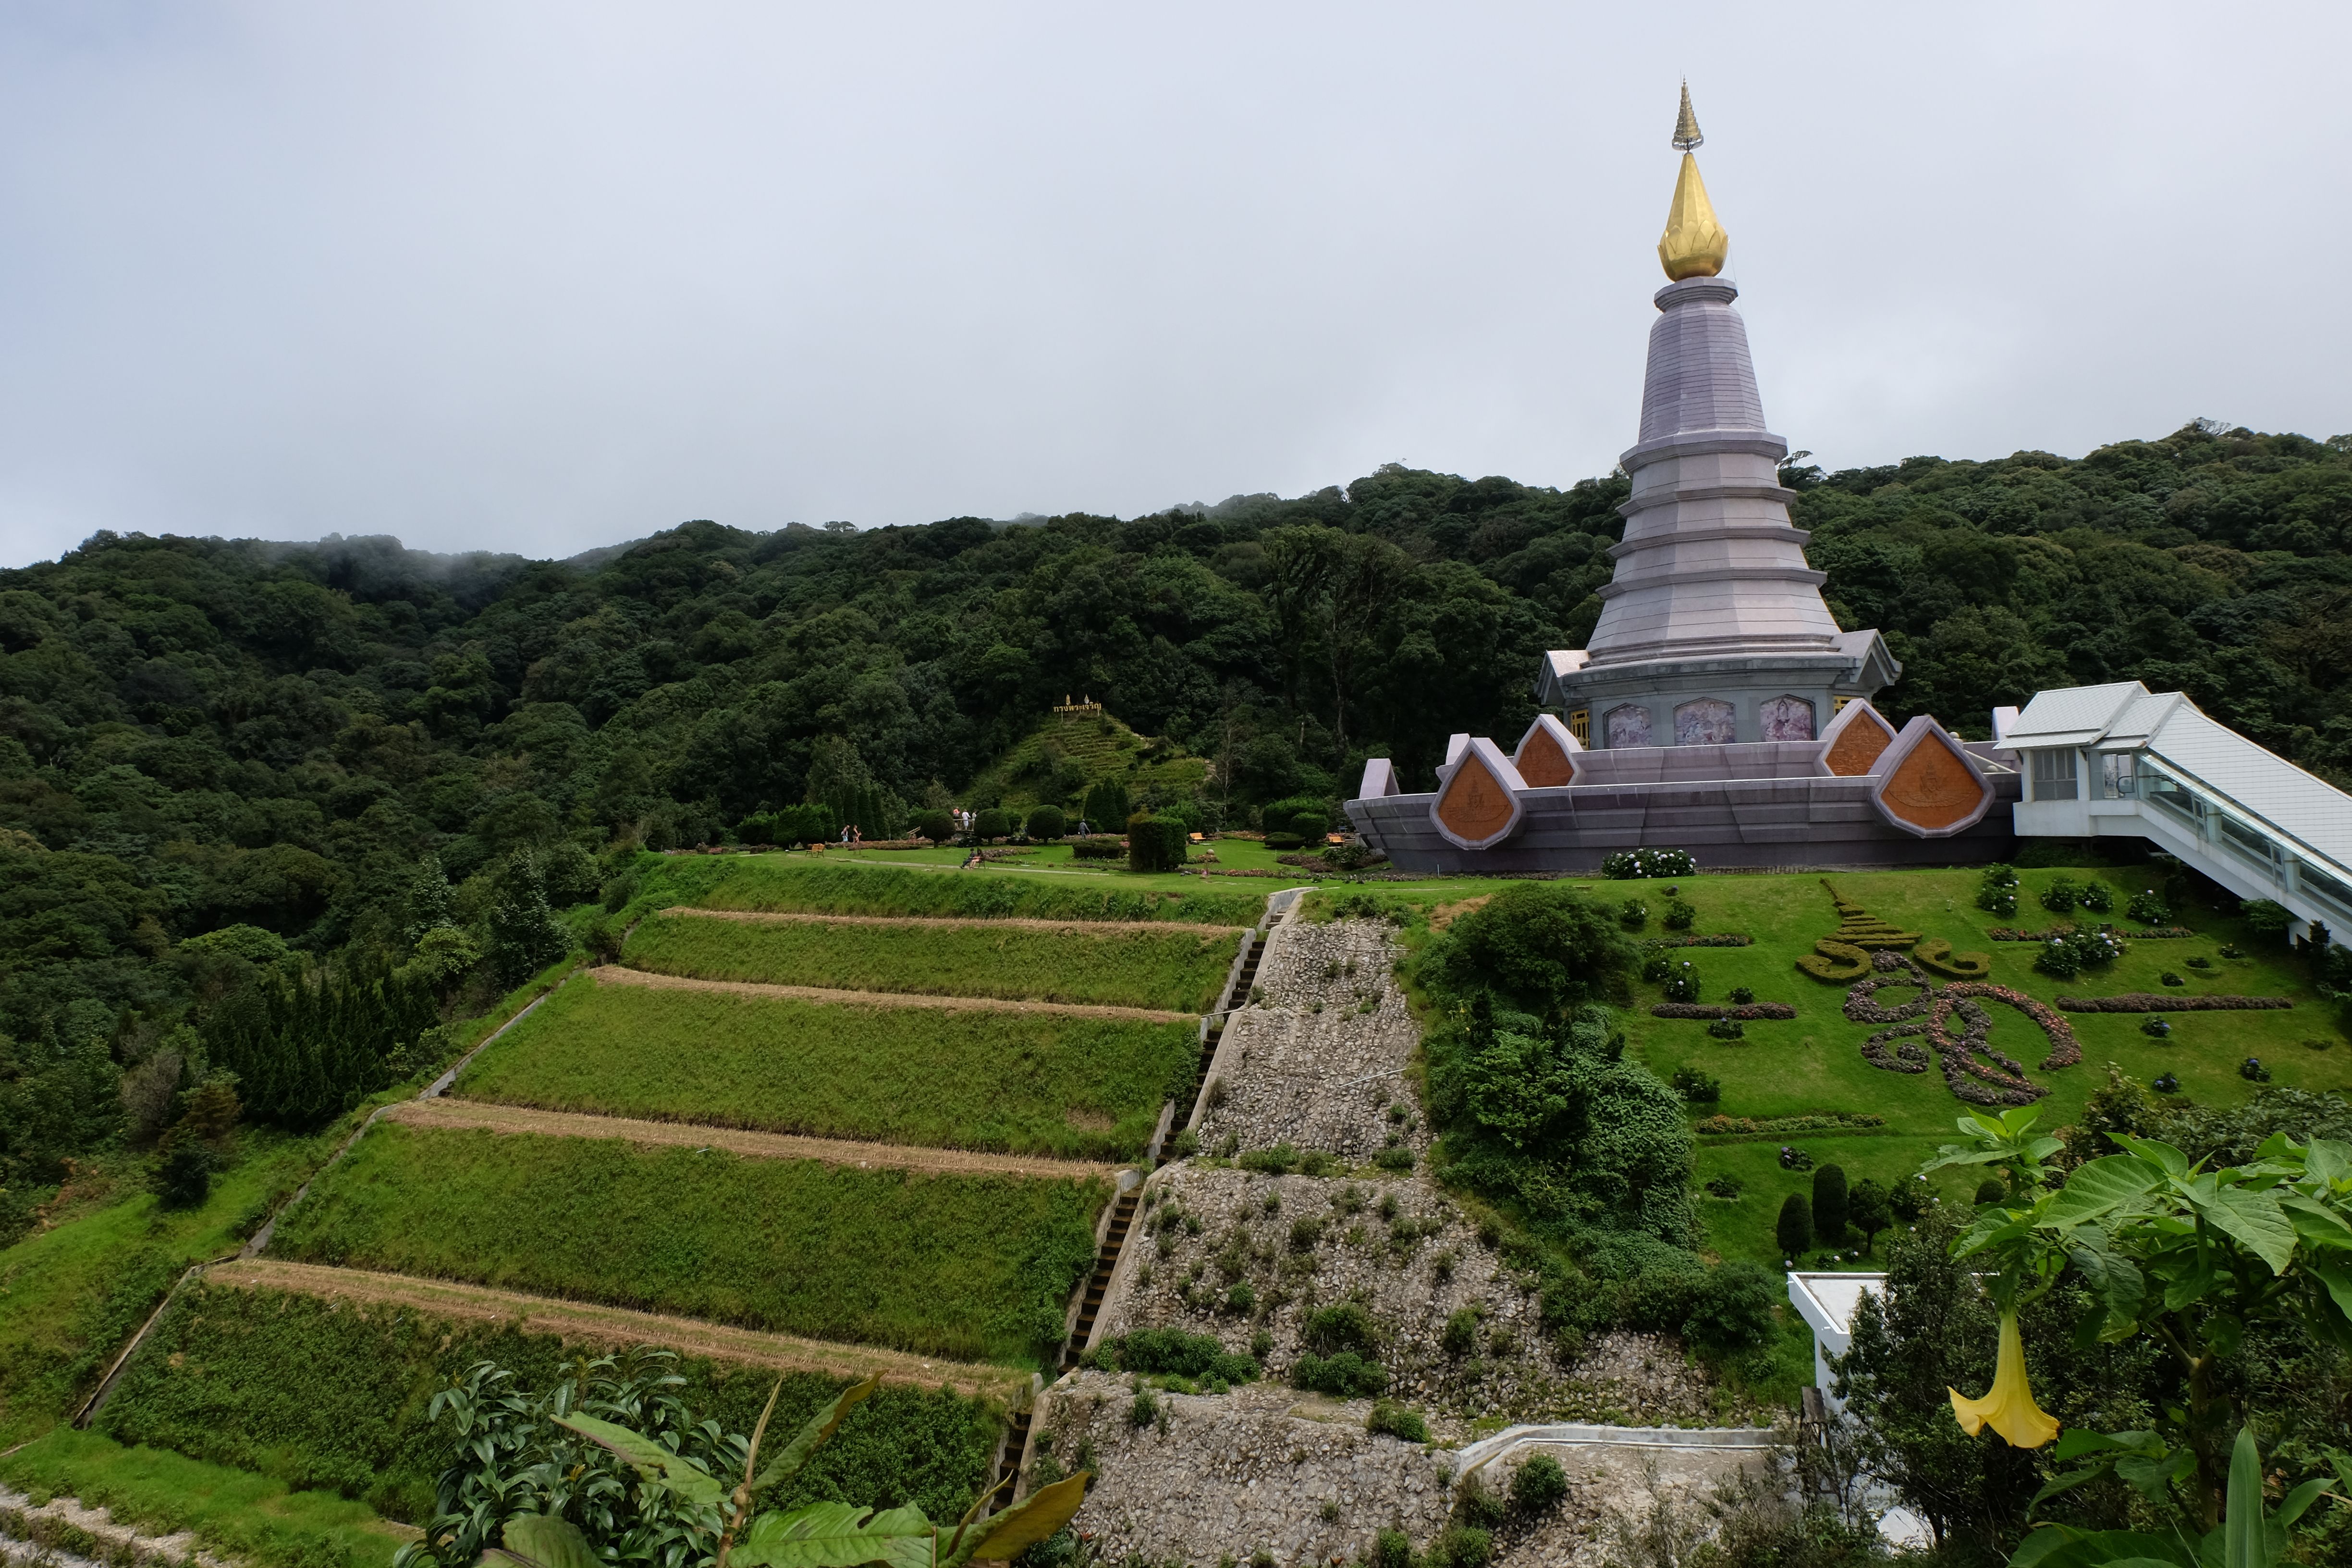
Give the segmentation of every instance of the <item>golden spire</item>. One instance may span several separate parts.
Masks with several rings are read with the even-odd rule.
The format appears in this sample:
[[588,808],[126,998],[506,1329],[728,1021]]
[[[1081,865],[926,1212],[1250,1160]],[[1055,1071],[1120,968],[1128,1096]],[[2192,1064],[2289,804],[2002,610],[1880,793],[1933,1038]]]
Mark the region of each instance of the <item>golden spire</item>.
[[1692,152],[1703,140],[1691,106],[1686,81],[1683,86],[1680,110],[1672,143],[1684,153],[1665,230],[1658,247],[1660,260],[1669,279],[1677,282],[1689,278],[1715,276],[1720,272],[1727,253],[1728,237],[1715,216]]
[[1691,153],[1703,143],[1703,137],[1697,125],[1692,107],[1686,81],[1682,84],[1679,116],[1672,143],[1679,152]]

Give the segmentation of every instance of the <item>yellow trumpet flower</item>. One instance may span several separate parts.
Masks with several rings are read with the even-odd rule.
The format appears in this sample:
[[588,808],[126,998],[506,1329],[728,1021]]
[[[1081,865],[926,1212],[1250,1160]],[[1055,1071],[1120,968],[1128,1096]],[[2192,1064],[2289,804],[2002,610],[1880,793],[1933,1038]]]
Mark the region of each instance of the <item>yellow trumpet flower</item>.
[[2046,1445],[2059,1434],[2059,1423],[2036,1405],[2031,1394],[2016,1312],[2008,1310],[2000,1316],[1996,1370],[1991,1388],[1982,1399],[1970,1399],[1948,1387],[1956,1417],[1963,1429],[1973,1436],[1988,1425],[2013,1447],[2032,1448]]

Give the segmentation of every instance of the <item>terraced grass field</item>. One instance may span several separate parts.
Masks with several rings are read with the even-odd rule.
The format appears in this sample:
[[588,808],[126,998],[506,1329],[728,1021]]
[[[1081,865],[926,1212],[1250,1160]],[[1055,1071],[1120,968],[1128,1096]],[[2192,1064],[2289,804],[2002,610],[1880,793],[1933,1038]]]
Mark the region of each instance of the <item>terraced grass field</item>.
[[1050,1013],[846,1005],[725,993],[612,984],[575,979],[476,1059],[454,1090],[470,1100],[840,1138],[1099,1160],[1134,1159],[1146,1148],[1165,1100],[1190,1092],[1198,1062],[1196,1025],[1076,1017]]
[[462,1280],[939,1356],[1028,1364],[1060,1334],[1069,1294],[1094,1258],[1093,1219],[1110,1194],[1108,1183],[867,1171],[811,1162],[750,1159],[684,1149],[650,1151],[612,1140],[415,1129],[380,1122],[282,1218],[269,1256]]
[[932,924],[832,923],[818,920],[770,921],[678,913],[652,915],[638,925],[626,946],[623,961],[635,968],[689,977],[875,991],[1108,1005],[1200,1013],[1214,1005],[1235,955],[1239,935],[1099,922],[1091,928]]
[[1125,871],[1097,876],[919,868],[916,864],[890,864],[877,854],[859,865],[845,856],[825,858],[778,852],[771,855],[667,858],[651,873],[646,888],[660,891],[663,903],[726,910],[1107,921],[1178,921],[1241,927],[1255,924],[1265,911],[1266,894],[1280,883],[1255,887],[1205,884],[1171,876],[1130,878]]

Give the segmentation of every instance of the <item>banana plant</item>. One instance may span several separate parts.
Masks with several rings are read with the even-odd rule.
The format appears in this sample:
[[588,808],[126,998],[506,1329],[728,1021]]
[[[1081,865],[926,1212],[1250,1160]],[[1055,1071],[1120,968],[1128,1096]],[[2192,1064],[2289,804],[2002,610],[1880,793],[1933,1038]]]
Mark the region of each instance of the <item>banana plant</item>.
[[[640,1486],[666,1493],[685,1512],[716,1521],[712,1568],[856,1568],[883,1563],[891,1568],[960,1568],[971,1562],[1004,1562],[1063,1528],[1083,1502],[1087,1474],[1075,1474],[997,1513],[984,1511],[994,1494],[985,1494],[953,1527],[939,1527],[914,1505],[879,1510],[831,1500],[788,1510],[753,1511],[755,1495],[797,1473],[856,1405],[876,1391],[876,1379],[854,1384],[817,1414],[763,1470],[757,1462],[782,1383],[780,1379],[751,1437],[741,1481],[732,1489],[700,1464],[624,1426],[586,1415],[560,1415],[557,1423],[615,1454],[636,1471]],[[484,1552],[476,1568],[604,1568],[585,1535],[571,1521],[549,1516],[520,1516],[507,1521],[500,1547]]]
[[[2185,1408],[2167,1415],[2165,1433],[2087,1434],[2061,1440],[2059,1458],[2092,1458],[2090,1467],[2053,1481],[2042,1497],[2112,1472],[2161,1500],[2177,1482],[2187,1489],[2200,1530],[2221,1523],[2226,1498],[2220,1436],[2237,1415],[2219,1370],[2256,1321],[2288,1321],[2336,1343],[2352,1345],[2352,1144],[2315,1138],[2307,1146],[2276,1134],[2243,1166],[2208,1169],[2164,1142],[2115,1134],[2124,1152],[2084,1162],[2053,1188],[2048,1175],[2057,1141],[2032,1136],[2032,1110],[1961,1118],[1970,1145],[1948,1146],[1926,1167],[1996,1164],[2011,1173],[2011,1201],[1988,1205],[1953,1247],[1956,1257],[1981,1256],[1994,1268],[1988,1287],[2004,1315],[2004,1335],[2018,1306],[2047,1291],[2071,1265],[2095,1302],[2077,1331],[2085,1342],[2150,1333],[2175,1359],[2186,1386]],[[2044,1442],[2057,1428],[2025,1399],[2020,1427]],[[2000,1387],[1983,1402],[1953,1397],[1961,1422],[2002,1405]],[[2024,1391],[2021,1349],[2016,1356],[2015,1394]]]
[[2227,1478],[2227,1504],[2225,1521],[2193,1542],[2181,1531],[2164,1535],[2124,1531],[2087,1531],[2051,1523],[2034,1531],[2012,1555],[2008,1568],[2279,1568],[2286,1560],[2290,1527],[2324,1495],[2330,1495],[2326,1479],[2310,1479],[2288,1493],[2275,1511],[2265,1510],[2262,1466],[2256,1442],[2250,1429],[2239,1429]]

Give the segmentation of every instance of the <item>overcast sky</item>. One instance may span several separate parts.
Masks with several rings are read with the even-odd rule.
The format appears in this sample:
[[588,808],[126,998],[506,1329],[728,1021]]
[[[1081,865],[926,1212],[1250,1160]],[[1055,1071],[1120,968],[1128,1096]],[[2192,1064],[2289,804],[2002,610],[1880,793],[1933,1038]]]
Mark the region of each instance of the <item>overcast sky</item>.
[[51,557],[100,528],[289,538],[390,531],[418,547],[563,554],[704,516],[753,530],[845,518],[863,526],[1076,510],[1132,515],[1172,503],[1343,483],[1387,461],[1561,486],[1608,469],[1633,435],[1683,76],[1708,140],[1698,156],[1731,246],[1769,424],[1832,467],[2040,447],[2071,455],[2205,416],[2320,437],[2352,429],[2352,328],[2343,284],[2351,6],[2123,5],[1091,5],[368,3],[246,5],[19,0],[0,7],[0,565]]

